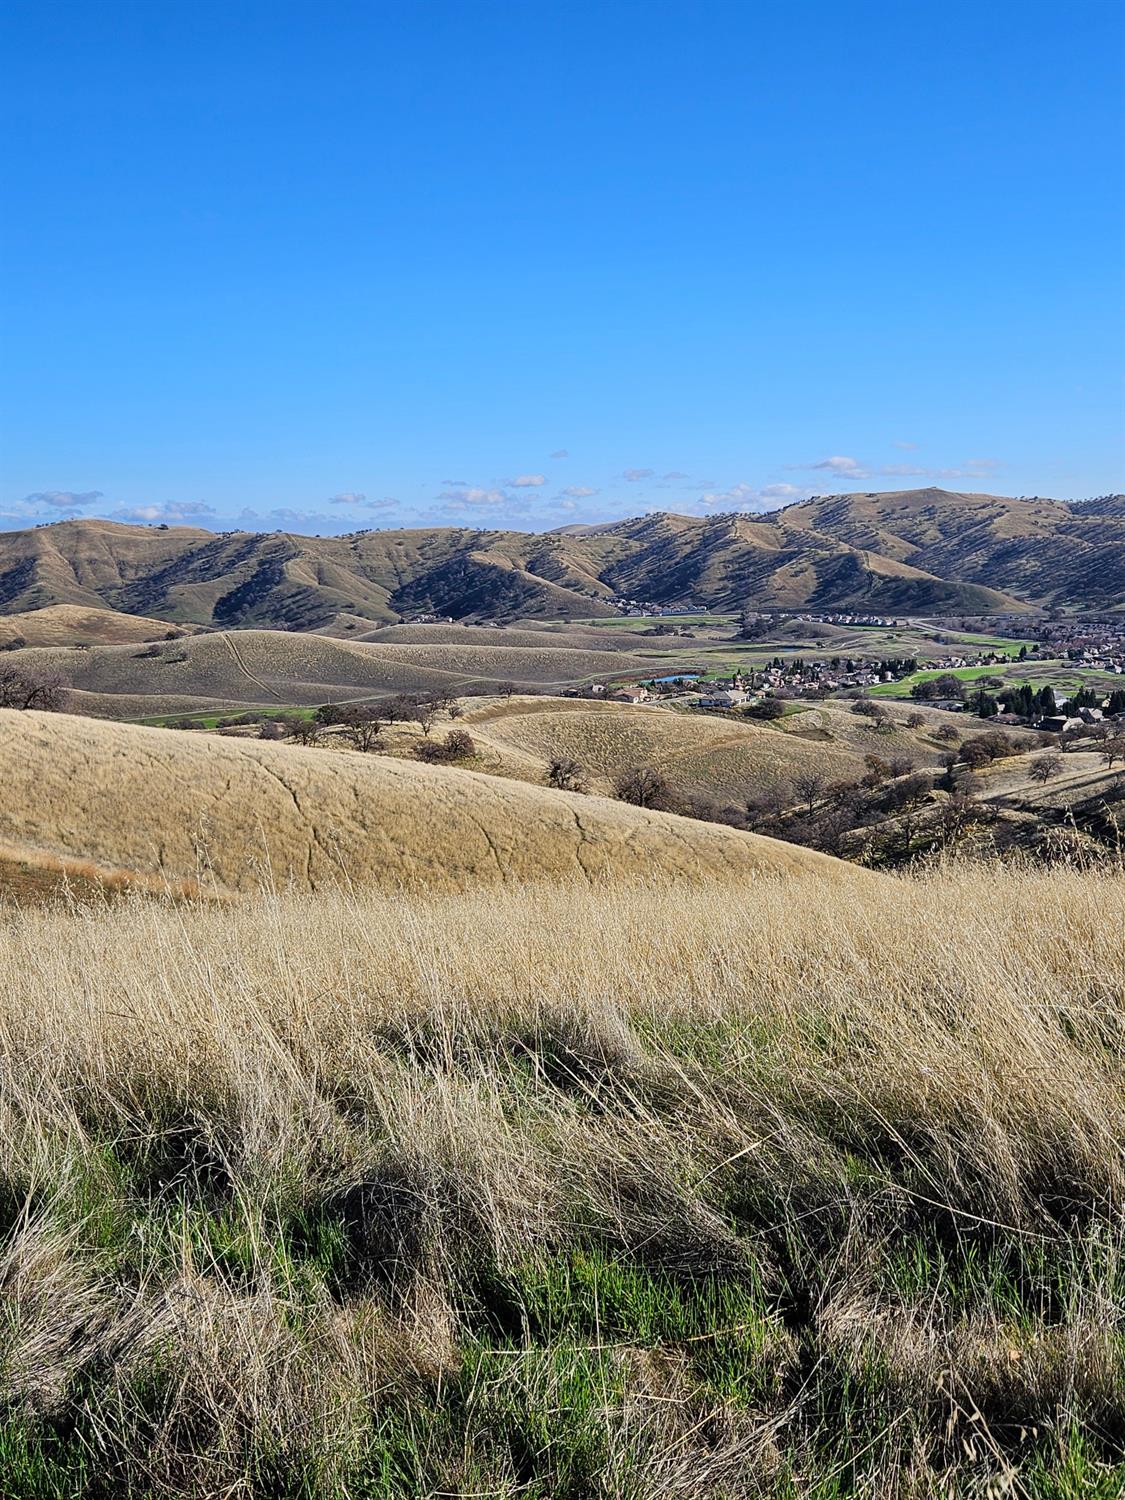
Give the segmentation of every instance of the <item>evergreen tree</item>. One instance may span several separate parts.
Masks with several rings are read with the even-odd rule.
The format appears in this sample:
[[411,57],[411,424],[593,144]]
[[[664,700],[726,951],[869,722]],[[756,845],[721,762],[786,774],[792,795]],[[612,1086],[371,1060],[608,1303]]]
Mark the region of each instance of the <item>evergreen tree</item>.
[[998,711],[998,704],[996,699],[982,689],[978,693],[976,699],[976,707],[978,716],[982,719],[988,719],[994,716]]

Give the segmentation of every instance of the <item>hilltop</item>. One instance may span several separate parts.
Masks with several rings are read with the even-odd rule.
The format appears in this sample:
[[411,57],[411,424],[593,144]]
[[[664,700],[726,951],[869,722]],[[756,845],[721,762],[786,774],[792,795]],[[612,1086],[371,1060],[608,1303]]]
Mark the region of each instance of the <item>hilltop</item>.
[[[878,736],[843,704],[815,704],[791,714],[777,725],[731,716],[692,715],[609,702],[516,696],[509,702],[468,709],[463,719],[483,755],[494,753],[484,764],[500,773],[541,781],[551,760],[565,756],[578,764],[598,791],[608,791],[618,775],[640,765],[657,770],[677,797],[721,808],[728,804],[744,808],[749,796],[782,789],[804,774],[817,774],[829,782],[844,782],[864,775],[866,757],[876,751],[884,758],[906,757],[916,767],[938,767],[948,748],[935,735],[944,725],[958,725],[958,717],[931,710],[911,712],[906,705],[891,705]],[[923,720],[919,727],[907,726],[907,718]]]
[[906,614],[983,613],[1041,607],[1111,607],[1125,595],[1125,520],[1116,496],[1085,504],[925,490],[823,497],[761,516],[734,514],[700,517],[659,513],[599,526],[567,527],[545,534],[449,527],[360,532],[347,536],[311,537],[290,533],[210,532],[196,527],[144,527],[84,518],[0,535],[0,611],[15,614],[63,604],[222,627],[249,626],[341,632],[396,623],[405,616],[433,614],[463,621],[578,620],[613,616],[615,598],[630,597],[668,605],[686,600],[713,611],[743,608],[845,610]]
[[613,802],[523,785],[467,771],[385,758],[211,737],[47,714],[0,710],[0,845],[5,863],[54,861],[63,872],[72,863],[86,878],[92,869],[111,881],[185,889],[197,884],[219,892],[252,891],[270,883],[303,891],[335,886],[452,891],[525,879],[728,875],[796,871],[862,879],[846,865],[777,841]]
[[192,630],[191,626],[169,627],[168,621],[130,614],[112,609],[71,604],[56,604],[24,612],[0,615],[0,648],[12,649],[17,646],[69,646],[93,644],[136,644],[177,637]]

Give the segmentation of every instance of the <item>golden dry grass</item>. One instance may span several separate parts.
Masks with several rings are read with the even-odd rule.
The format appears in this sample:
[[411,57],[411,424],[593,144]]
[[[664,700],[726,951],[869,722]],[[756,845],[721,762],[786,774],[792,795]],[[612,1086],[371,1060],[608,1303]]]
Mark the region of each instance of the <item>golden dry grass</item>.
[[89,859],[106,868],[179,882],[197,880],[220,892],[258,889],[264,882],[304,889],[351,883],[444,890],[551,877],[587,880],[603,875],[738,873],[757,869],[818,870],[835,879],[857,878],[838,862],[775,841],[597,798],[558,793],[466,771],[327,749],[311,749],[108,723],[71,716],[0,711],[0,842],[14,849]]
[[885,759],[906,756],[917,766],[938,765],[947,749],[933,735],[942,724],[953,722],[962,734],[967,726],[965,718],[930,710],[919,729],[906,727],[910,706],[894,705],[878,730],[869,720],[851,713],[848,705],[813,705],[771,725],[724,715],[687,714],[653,705],[637,708],[620,703],[516,696],[506,703],[491,702],[479,708],[469,707],[465,721],[485,755],[488,769],[525,778],[542,777],[551,758],[569,756],[585,768],[597,790],[608,790],[617,774],[634,766],[649,766],[661,771],[676,794],[738,805],[760,792],[788,788],[795,776],[812,771],[829,781],[853,780],[864,774],[864,758],[871,753]]
[[559,623],[521,627],[490,627],[435,623],[402,623],[369,630],[360,638],[371,643],[487,647],[506,649],[566,649],[599,652],[622,651],[633,655],[647,643],[636,633],[608,628],[587,628]]
[[67,646],[83,642],[102,644],[137,643],[162,639],[170,630],[190,632],[196,627],[171,625],[166,621],[107,609],[60,604],[26,612],[0,615],[0,646],[19,636],[28,646]]
[[446,689],[459,692],[478,684],[510,680],[525,684],[568,684],[594,677],[651,671],[651,663],[613,651],[578,650],[551,646],[547,637],[539,647],[501,647],[486,645],[368,644],[294,632],[246,630],[198,635],[151,650],[129,646],[95,647],[87,651],[44,649],[27,652],[27,664],[60,673],[85,706],[111,715],[119,702],[147,702],[148,713],[168,711],[166,704],[187,701],[253,705],[304,704],[356,700],[409,691]]
[[1125,879],[976,868],[857,883],[836,900],[814,876],[521,888],[427,899],[338,892],[195,909],[138,903],[21,914],[0,924],[0,1309],[8,1332],[0,1365],[0,1470],[6,1495],[63,1497],[92,1482],[100,1494],[326,1496],[773,1500],[1000,1495],[1111,1499],[1125,1480],[1125,1361],[1121,1207],[1125,1186]]
[[523,766],[542,775],[551,759],[558,756],[572,758],[586,770],[598,790],[609,790],[616,775],[634,766],[649,766],[661,771],[678,794],[698,794],[744,801],[753,791],[784,784],[803,769],[811,768],[839,779],[862,772],[862,757],[791,737],[764,725],[653,708],[587,701],[525,698],[468,712],[465,721],[478,744],[495,749],[503,767],[509,762],[517,775]]

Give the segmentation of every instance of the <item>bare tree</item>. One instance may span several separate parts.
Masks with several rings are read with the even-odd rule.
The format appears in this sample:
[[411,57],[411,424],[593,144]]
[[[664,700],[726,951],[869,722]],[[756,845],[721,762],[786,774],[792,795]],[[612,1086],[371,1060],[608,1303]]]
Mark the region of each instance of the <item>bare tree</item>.
[[615,778],[614,792],[619,799],[640,807],[669,810],[674,800],[668,781],[661,772],[651,767],[633,767],[622,772]]
[[882,784],[891,774],[891,766],[879,756],[869,752],[864,758],[866,773],[863,779],[863,785],[868,788],[874,788]]
[[1013,751],[1012,742],[1001,731],[990,731],[972,737],[963,742],[961,749],[961,759],[970,766],[978,766],[986,763],[990,764],[996,760],[1011,755]]
[[517,692],[517,684],[509,680],[497,684],[496,690],[497,694],[508,700]]
[[1100,754],[1108,769],[1112,770],[1116,761],[1121,760],[1125,765],[1125,734],[1115,734],[1103,741],[1101,747]]
[[366,754],[379,748],[384,725],[384,721],[377,709],[367,705],[353,705],[345,711],[341,721],[343,734],[356,749]]
[[746,817],[752,825],[759,825],[770,821],[778,817],[788,805],[791,799],[790,790],[786,784],[782,783],[765,787],[748,797],[745,806]]
[[19,667],[12,663],[0,667],[0,707],[55,712],[63,711],[68,690],[60,674]]
[[1044,784],[1059,774],[1063,767],[1063,759],[1057,752],[1050,752],[1039,756],[1032,760],[1028,773],[1032,780]]
[[283,721],[288,736],[300,744],[306,746],[314,746],[320,742],[322,726],[315,718],[298,715],[288,715]]
[[588,781],[582,768],[578,762],[568,757],[559,757],[550,761],[547,772],[547,784],[556,789],[580,792],[586,792],[588,788]]
[[441,764],[465,759],[475,754],[475,744],[470,735],[464,730],[455,729],[450,731],[443,740],[433,740],[425,739],[414,744],[413,753],[417,759],[430,763]]
[[398,695],[385,701],[379,706],[386,719],[391,722],[412,722],[417,724],[422,734],[427,737],[437,717],[438,709],[431,694],[416,693]]
[[453,729],[448,732],[445,739],[445,744],[447,751],[453,759],[466,759],[475,755],[476,751],[475,743],[468,731],[461,729]]
[[436,719],[438,711],[437,707],[431,698],[427,695],[420,695],[415,698],[411,717],[418,726],[423,736],[427,737]]
[[825,788],[825,778],[817,771],[810,769],[798,773],[793,779],[793,790],[805,805],[807,815],[811,817],[818,799],[823,795]]

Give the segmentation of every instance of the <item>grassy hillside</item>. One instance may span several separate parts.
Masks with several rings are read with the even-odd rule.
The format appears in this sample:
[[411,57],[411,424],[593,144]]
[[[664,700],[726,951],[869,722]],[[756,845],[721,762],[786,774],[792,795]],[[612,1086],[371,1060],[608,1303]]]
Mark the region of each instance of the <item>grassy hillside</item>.
[[0,610],[12,613],[63,604],[228,627],[282,627],[343,635],[419,613],[490,622],[611,617],[615,595],[726,611],[743,608],[843,610],[914,615],[1018,609],[1040,604],[1111,607],[1125,594],[1125,523],[1114,508],[1078,509],[1053,501],[959,494],[931,489],[887,494],[822,497],[761,518],[737,514],[703,517],[654,514],[606,525],[541,534],[442,527],[321,537],[132,526],[97,520],[70,520],[28,531],[0,533]]
[[77,605],[58,604],[22,613],[0,614],[0,649],[14,642],[22,642],[29,646],[70,646],[78,644],[121,644],[161,640],[171,633],[178,634],[192,627],[170,627],[166,621],[100,608],[88,608]]
[[854,779],[864,773],[864,756],[874,753],[885,759],[906,756],[917,766],[938,765],[948,748],[935,738],[935,731],[947,723],[964,731],[965,720],[932,710],[923,714],[920,728],[906,727],[907,710],[894,707],[879,728],[840,705],[808,706],[776,724],[613,703],[519,697],[468,711],[464,721],[481,750],[486,768],[541,780],[551,759],[568,756],[582,767],[598,790],[608,790],[616,774],[641,765],[661,771],[673,791],[682,797],[745,805],[748,796],[786,787],[803,772],[814,772],[830,782]]
[[662,514],[619,523],[584,541],[588,548],[606,554],[603,574],[620,593],[644,599],[671,600],[685,597],[717,609],[737,608],[744,604],[767,609],[838,609],[882,613],[925,614],[952,611],[984,612],[1022,607],[1000,590],[930,573],[899,558],[856,547],[826,531],[790,525],[783,514],[765,518],[730,515],[702,518]]
[[742,876],[701,883],[507,888],[428,901],[350,892],[204,908],[142,904],[18,914],[0,924],[1,1176],[0,1490],[12,1500],[118,1495],[326,1499],[493,1496],[516,1500],[773,1500],[1014,1495],[1056,1500],[1116,1500],[1125,1485],[1124,1060],[1123,878],[984,869],[855,880],[837,901],[815,877]]
[[23,532],[0,533],[0,608],[15,612],[57,603],[97,606],[223,626],[267,625],[306,630],[329,625],[340,616],[378,621],[395,621],[403,613],[429,612],[486,617],[596,615],[614,612],[603,601],[609,591],[559,539],[509,532],[479,532],[461,528],[434,528],[319,538],[283,533],[212,533],[189,527],[149,528],[96,520],[72,520]]
[[685,875],[762,870],[818,870],[839,880],[849,873],[844,865],[781,843],[613,802],[523,786],[467,771],[336,751],[202,736],[63,716],[0,710],[0,849],[88,862],[112,881],[133,874],[147,887],[166,879],[177,891],[193,883],[221,892],[254,890],[272,882],[301,890],[344,885],[445,890],[551,877],[586,880],[605,875]]
[[[638,632],[615,628],[615,620],[609,619],[598,629],[559,624],[546,624],[531,628],[466,626],[458,624],[426,623],[403,623],[366,632],[359,638],[368,643],[457,646],[489,646],[510,649],[560,649],[632,652],[645,643],[638,638]],[[643,628],[651,629],[654,623],[650,618],[636,622]]]
[[1111,496],[1090,510],[1039,498],[1019,499],[927,489],[891,493],[826,496],[789,507],[773,518],[789,527],[827,535],[944,577],[995,587],[1035,603],[1079,604],[1085,608],[1114,607],[1125,594],[1125,517]]
[[363,643],[295,632],[246,631],[210,633],[142,648],[109,647],[78,651],[28,651],[20,655],[30,666],[60,673],[67,685],[84,695],[80,702],[89,711],[116,715],[113,699],[146,699],[149,705],[138,710],[147,715],[176,711],[176,700],[233,705],[313,704],[428,689],[463,690],[510,679],[525,685],[569,684],[593,678],[654,672],[654,663],[635,655],[554,646],[545,634],[540,645],[520,649],[479,644],[455,645]]

